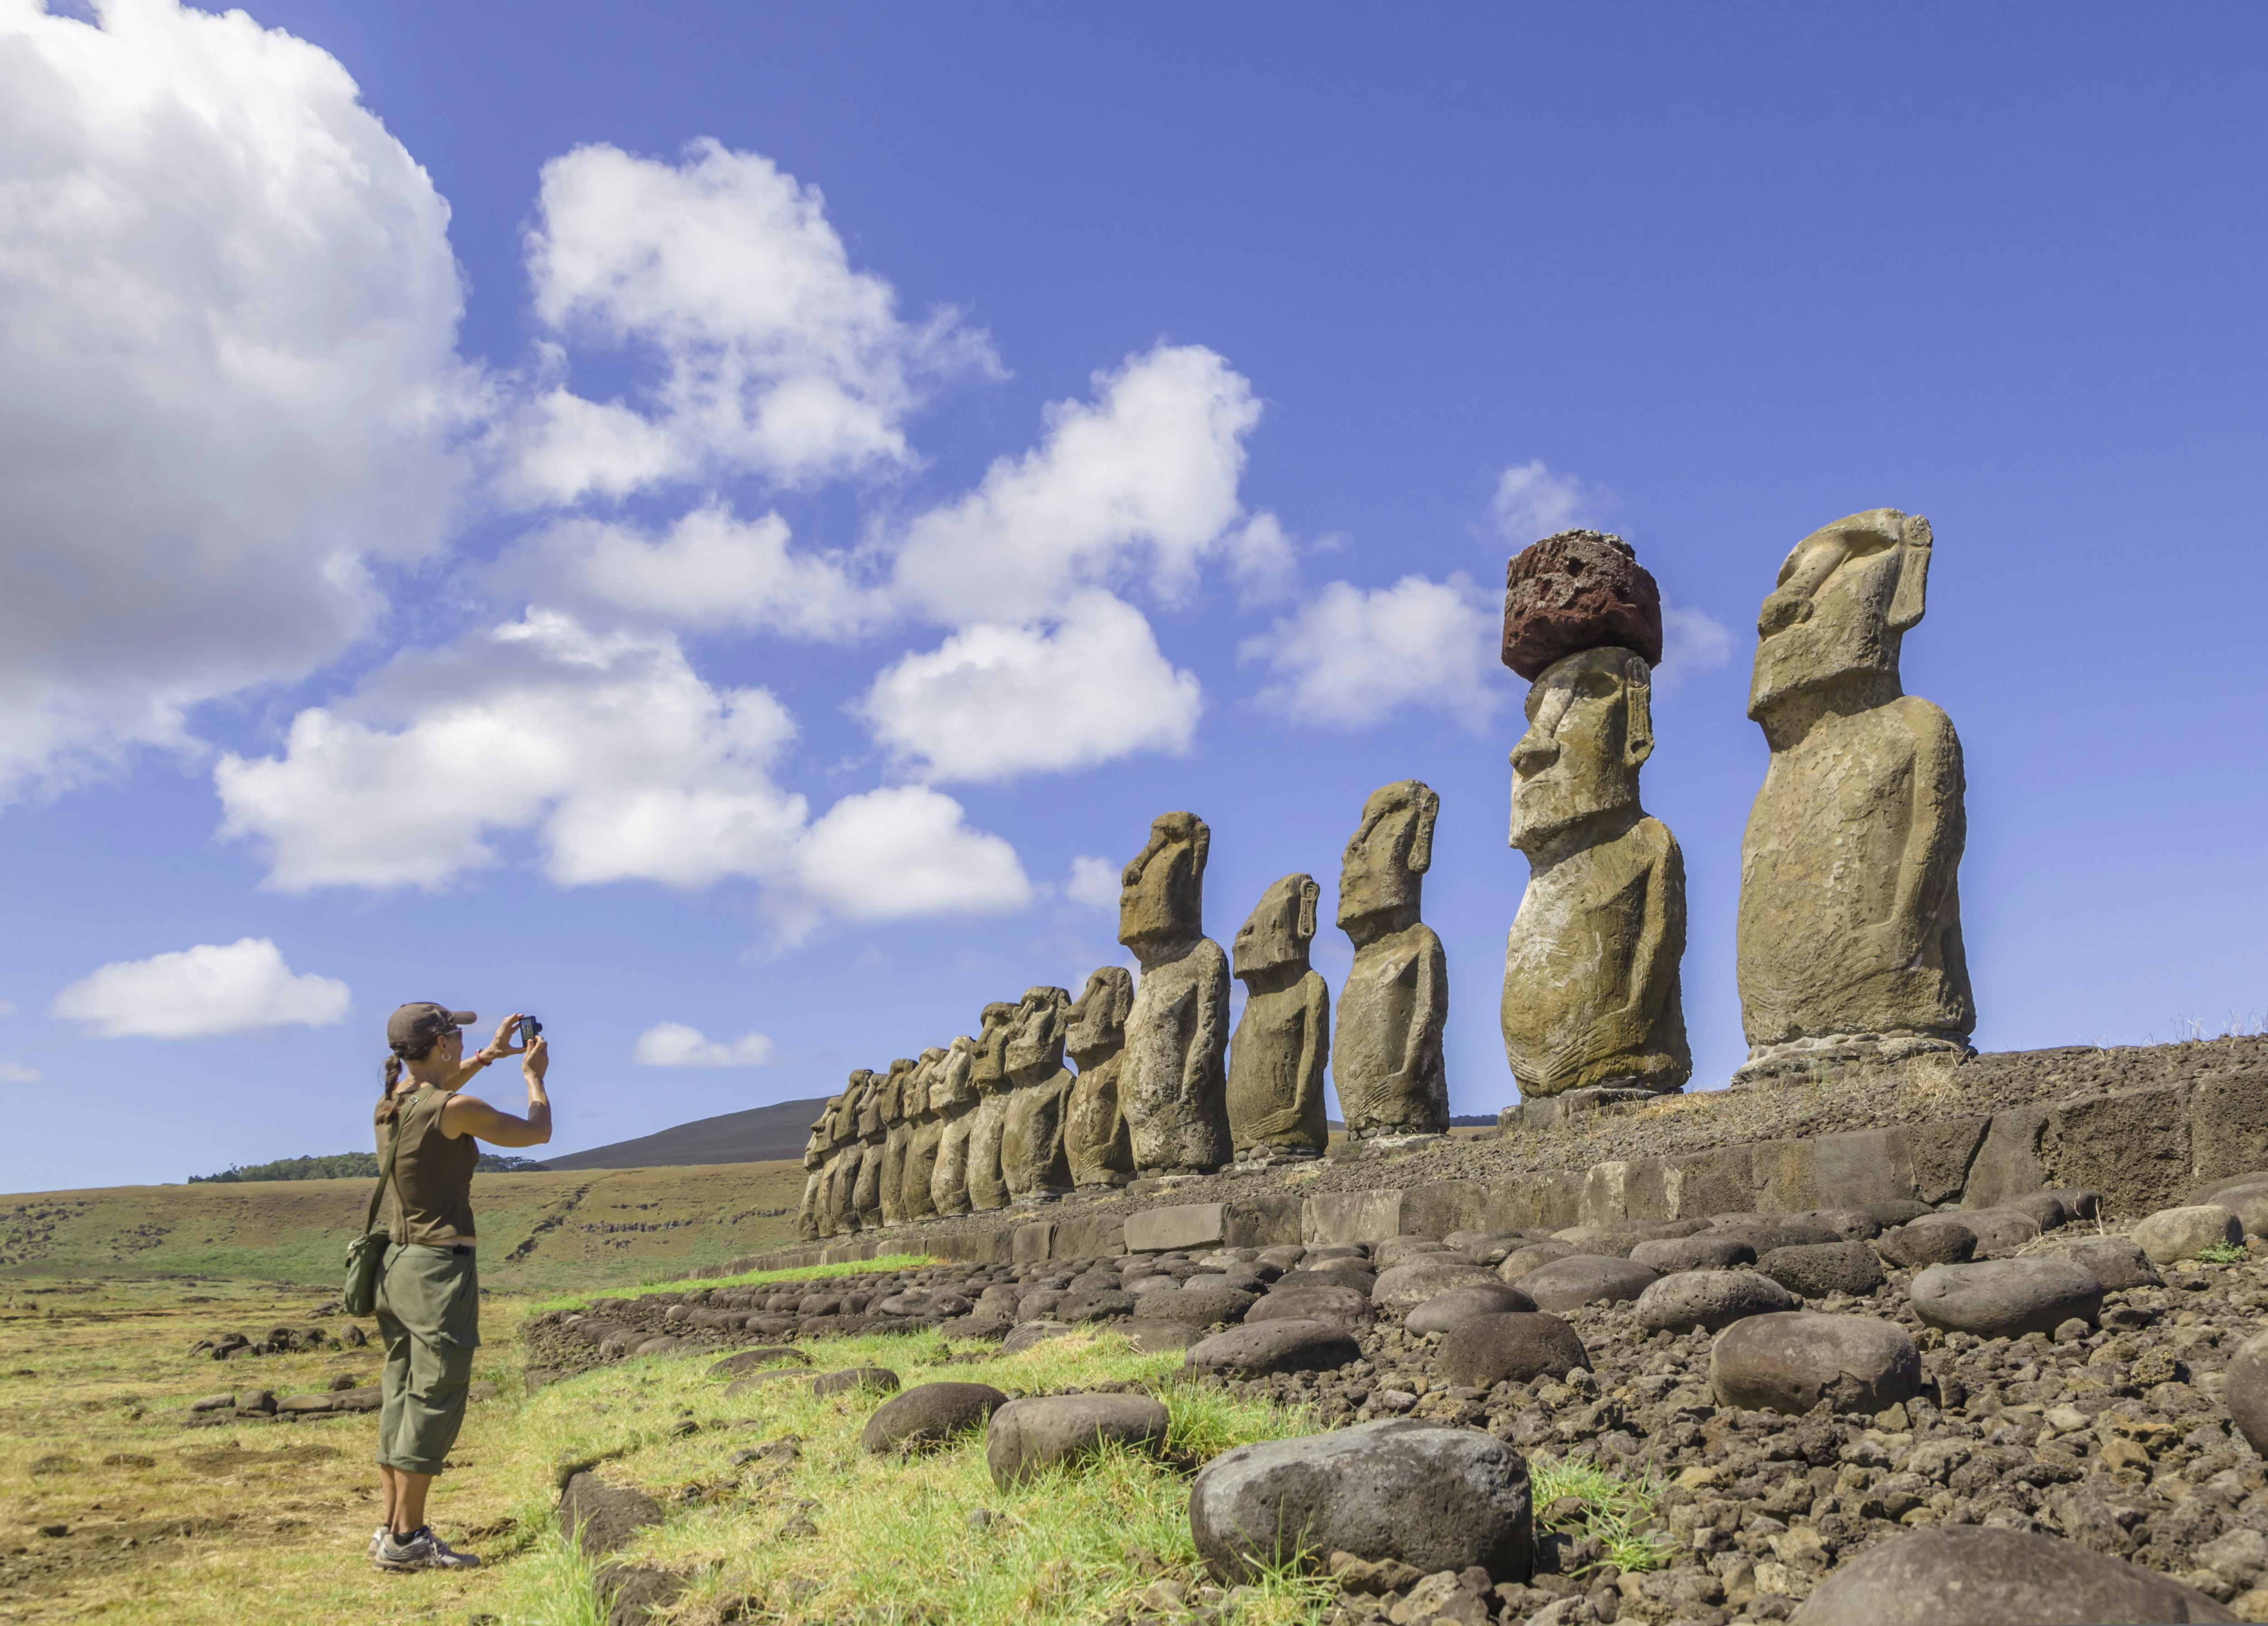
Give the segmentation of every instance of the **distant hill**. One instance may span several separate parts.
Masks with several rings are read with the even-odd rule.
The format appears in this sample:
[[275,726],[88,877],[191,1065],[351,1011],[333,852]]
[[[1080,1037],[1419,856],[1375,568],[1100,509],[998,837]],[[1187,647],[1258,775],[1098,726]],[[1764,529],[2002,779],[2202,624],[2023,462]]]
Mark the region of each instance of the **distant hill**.
[[696,1120],[641,1137],[563,1156],[545,1156],[543,1164],[551,1171],[568,1171],[733,1164],[787,1160],[800,1162],[812,1123],[827,1104],[824,1098],[792,1101]]
[[[379,1171],[379,1159],[376,1152],[356,1152],[321,1157],[306,1156],[249,1166],[232,1165],[227,1170],[211,1176],[188,1176],[188,1184],[231,1183],[354,1178],[373,1179]],[[484,1152],[477,1157],[476,1171],[484,1172],[541,1171],[549,1166],[541,1161]]]

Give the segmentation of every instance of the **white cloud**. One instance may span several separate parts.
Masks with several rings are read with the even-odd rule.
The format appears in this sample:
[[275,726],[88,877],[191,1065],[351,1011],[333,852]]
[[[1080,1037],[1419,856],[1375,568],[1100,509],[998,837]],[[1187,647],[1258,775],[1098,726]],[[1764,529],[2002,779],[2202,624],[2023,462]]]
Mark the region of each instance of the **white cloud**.
[[1733,645],[1733,632],[1720,621],[1703,610],[1672,605],[1666,592],[1663,596],[1664,655],[1653,677],[1655,688],[1672,691],[1688,676],[1723,667],[1729,660]]
[[1121,880],[1123,867],[1105,858],[1080,854],[1071,861],[1069,879],[1064,889],[1064,896],[1071,901],[1095,909],[1116,909],[1121,900]]
[[52,1016],[86,1025],[92,1037],[202,1038],[284,1025],[324,1025],[342,1020],[350,1006],[350,990],[343,981],[311,973],[294,975],[273,940],[246,937],[228,945],[202,944],[138,961],[109,963],[62,990],[53,1001]]
[[1539,539],[1577,525],[1587,512],[1599,506],[1600,495],[1587,491],[1575,477],[1553,474],[1541,460],[1508,467],[1501,474],[1491,506],[1491,519],[1499,536],[1521,550]]
[[494,573],[497,587],[547,603],[606,611],[637,620],[686,629],[768,631],[820,639],[843,640],[876,624],[887,611],[879,595],[857,584],[843,558],[792,552],[788,523],[775,513],[745,522],[721,506],[709,503],[682,515],[655,536],[625,522],[585,520],[565,521],[517,545]]
[[425,174],[365,107],[345,69],[323,50],[232,11],[221,16],[157,0],[109,0],[98,26],[9,0],[0,18],[0,490],[7,492],[6,546],[0,550],[0,794],[67,787],[142,743],[182,745],[188,708],[252,684],[300,676],[338,654],[368,625],[377,602],[364,561],[422,557],[439,543],[460,473],[444,438],[468,401],[468,378],[453,350],[462,295],[446,233],[448,210]]
[[1289,599],[1297,593],[1299,571],[1296,551],[1275,514],[1263,512],[1226,538],[1230,579],[1238,586],[1241,609]]
[[[1243,438],[1257,423],[1261,409],[1247,381],[1209,349],[1161,346],[1095,380],[1097,401],[1052,404],[1042,444],[1018,459],[996,461],[975,491],[917,517],[905,530],[897,561],[896,584],[908,604],[944,622],[1025,621],[1057,613],[1069,596],[1084,587],[1113,587],[1138,576],[1155,597],[1170,603],[1187,595],[1206,558],[1219,551],[1243,516],[1237,493],[1244,462]],[[1248,556],[1269,554],[1265,537],[1245,544]]]
[[1012,846],[999,837],[968,828],[961,804],[922,786],[884,787],[845,797],[814,824],[797,848],[796,880],[807,899],[845,919],[871,921],[937,915],[979,916],[1012,913],[1029,905],[1035,892]]
[[642,1066],[709,1068],[753,1067],[769,1064],[775,1048],[771,1038],[755,1031],[732,1040],[710,1040],[700,1030],[683,1024],[662,1022],[642,1032],[634,1046],[633,1061]]
[[1494,684],[1499,634],[1495,610],[1462,573],[1440,582],[1413,574],[1388,588],[1365,591],[1342,580],[1329,584],[1294,612],[1240,647],[1240,660],[1265,660],[1277,677],[1256,697],[1259,705],[1307,724],[1358,729],[1379,722],[1407,705],[1439,708],[1475,730],[1485,726],[1503,696]]
[[0,1061],[0,1083],[30,1084],[43,1082],[44,1076],[40,1070],[29,1065],[13,1061]]
[[1001,780],[1033,772],[1068,772],[1143,750],[1186,751],[1203,706],[1201,686],[1194,675],[1175,669],[1160,651],[1148,623],[1138,610],[1103,592],[1073,594],[1058,619],[1025,625],[978,624],[962,628],[933,652],[909,654],[880,674],[858,709],[894,758],[938,780]]
[[703,139],[690,144],[681,165],[636,157],[607,144],[583,146],[545,164],[528,255],[537,317],[560,342],[550,353],[556,373],[573,346],[630,351],[658,369],[642,405],[586,400],[555,381],[526,405],[505,433],[500,484],[508,498],[533,505],[567,503],[586,495],[616,498],[667,484],[746,471],[793,484],[911,462],[902,425],[929,379],[961,370],[995,368],[988,342],[943,311],[918,328],[900,321],[888,282],[852,268],[816,187],[805,187],[765,158]]

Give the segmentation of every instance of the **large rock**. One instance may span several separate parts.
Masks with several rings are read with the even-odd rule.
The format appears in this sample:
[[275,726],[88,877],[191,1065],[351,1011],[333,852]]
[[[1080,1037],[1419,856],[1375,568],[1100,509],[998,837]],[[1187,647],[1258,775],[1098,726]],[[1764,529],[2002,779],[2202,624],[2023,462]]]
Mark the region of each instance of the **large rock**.
[[2115,1237],[2082,1235],[2055,1239],[2043,1248],[2040,1256],[2067,1259],[2088,1268],[2108,1292],[2144,1286],[2162,1287],[2165,1282],[2146,1253],[2131,1241]]
[[1635,1245],[1629,1253],[1630,1260],[1666,1275],[1701,1270],[1724,1270],[1755,1262],[1758,1254],[1749,1242],[1738,1238],[1703,1233],[1685,1238],[1653,1240]]
[[2154,1263],[2161,1265],[2189,1260],[2210,1245],[2242,1243],[2244,1229],[2235,1214],[2217,1203],[2169,1208],[2149,1215],[2132,1228],[2132,1238]]
[[1754,1272],[1733,1270],[1697,1270],[1667,1275],[1646,1288],[1632,1309],[1638,1324],[1651,1331],[1668,1330],[1682,1333],[1700,1326],[1713,1333],[1747,1317],[1794,1311],[1798,1301],[1780,1282]]
[[896,1373],[887,1369],[877,1367],[861,1367],[836,1371],[814,1377],[811,1382],[811,1392],[814,1396],[824,1397],[870,1390],[881,1393],[895,1393],[901,1388],[901,1380]]
[[572,1474],[563,1488],[556,1512],[560,1531],[592,1556],[611,1551],[629,1543],[641,1528],[661,1524],[665,1514],[657,1502],[635,1488],[610,1485],[587,1470]]
[[1418,1255],[1447,1257],[1455,1262],[1473,1263],[1454,1245],[1444,1239],[1420,1233],[1404,1233],[1383,1239],[1371,1245],[1369,1257],[1373,1264],[1381,1271],[1403,1263]]
[[1873,1548],[1823,1580],[1792,1618],[1791,1626],[2007,1626],[2013,1622],[2048,1626],[2082,1626],[2095,1622],[2218,1622],[2239,1618],[2207,1596],[2170,1578],[2086,1548],[2075,1542],[1996,1527],[1952,1526],[1913,1532]]
[[1958,1222],[1928,1224],[1906,1224],[1886,1231],[1877,1239],[1876,1250],[1892,1263],[1909,1269],[1924,1268],[1933,1265],[1968,1262],[1976,1253],[1978,1239],[1975,1231]]
[[1561,1260],[1577,1255],[1580,1250],[1569,1244],[1550,1240],[1528,1245],[1508,1253],[1497,1268],[1499,1279],[1506,1284],[1517,1284],[1529,1273]]
[[2008,1255],[2036,1240],[2042,1232],[2039,1224],[2030,1216],[2014,1208],[1997,1207],[1963,1210],[1929,1216],[1910,1223],[1908,1230],[1936,1224],[1960,1225],[1970,1230],[1977,1237],[1977,1253],[1980,1256]]
[[1262,1297],[1245,1315],[1246,1326],[1278,1319],[1319,1319],[1334,1321],[1351,1327],[1366,1327],[1372,1319],[1371,1300],[1364,1294],[1346,1288],[1324,1285],[1274,1290]]
[[1456,1287],[1429,1298],[1409,1312],[1404,1323],[1410,1332],[1442,1335],[1477,1316],[1534,1311],[1536,1306],[1528,1294],[1491,1279],[1483,1283]]
[[1836,1290],[1858,1297],[1872,1293],[1886,1279],[1875,1251],[1862,1240],[1832,1244],[1784,1247],[1770,1251],[1759,1260],[1757,1269],[1804,1298],[1821,1298]]
[[2257,1334],[2240,1346],[2227,1368],[2223,1401],[2233,1420],[2257,1453],[2268,1455],[2268,1332]]
[[1918,1352],[1911,1337],[1892,1323],[1865,1316],[1793,1312],[1755,1316],[1737,1321],[1717,1337],[1711,1354],[1711,1384],[1719,1404],[1800,1415],[1825,1400],[1834,1411],[1873,1414],[1911,1398],[1920,1391],[1921,1371]]
[[1046,1396],[1012,1401],[994,1412],[987,1429],[987,1463],[996,1485],[1007,1489],[1048,1470],[1100,1452],[1108,1442],[1138,1449],[1161,1449],[1167,1438],[1170,1418],[1166,1406],[1146,1394],[1095,1393]]
[[1525,1243],[1526,1238],[1522,1232],[1464,1230],[1451,1232],[1442,1239],[1447,1245],[1462,1253],[1477,1264],[1491,1268],[1499,1264],[1505,1256]]
[[2237,1216],[2245,1237],[2268,1235],[2268,1183],[2224,1188],[2213,1197],[2213,1203],[2228,1209]]
[[1439,1256],[1420,1256],[1387,1268],[1376,1280],[1370,1295],[1373,1304],[1406,1311],[1454,1288],[1484,1285],[1502,1286],[1495,1274],[1454,1253]]
[[1554,1312],[1571,1311],[1587,1304],[1621,1302],[1636,1298],[1658,1278],[1658,1272],[1631,1261],[1594,1255],[1573,1255],[1523,1275],[1518,1284],[1541,1309]]
[[2092,1324],[2097,1318],[2104,1290],[2099,1279],[2084,1266],[2067,1260],[2036,1257],[1932,1267],[1917,1274],[1908,1289],[1916,1313],[1926,1324],[1948,1331],[1963,1331],[1984,1338],[2018,1337],[2033,1331],[2051,1333],[2065,1321],[2075,1318]]
[[1226,1377],[1251,1378],[1282,1372],[1334,1371],[1360,1359],[1360,1347],[1352,1333],[1336,1321],[1284,1319],[1240,1326],[1190,1345],[1184,1358],[1184,1369],[1193,1373],[1209,1372]]
[[864,1449],[876,1454],[932,1447],[984,1424],[997,1408],[1006,1403],[1008,1397],[998,1389],[978,1383],[934,1382],[908,1389],[878,1408],[867,1421],[861,1436]]
[[1563,1377],[1578,1367],[1588,1368],[1589,1358],[1579,1334],[1565,1320],[1546,1312],[1513,1312],[1483,1315],[1462,1322],[1445,1335],[1436,1360],[1447,1384],[1487,1390],[1502,1381],[1528,1382],[1540,1376]]
[[1111,1330],[1124,1337],[1136,1350],[1146,1353],[1157,1353],[1188,1349],[1203,1340],[1202,1329],[1180,1322],[1136,1319],[1119,1323]]
[[1049,1340],[1065,1335],[1074,1330],[1069,1323],[1050,1319],[1040,1319],[1018,1325],[1001,1342],[1000,1355],[1013,1356]]
[[1427,1574],[1480,1565],[1499,1582],[1525,1582],[1531,1571],[1532,1519],[1527,1465],[1509,1446],[1484,1433],[1390,1419],[1296,1439],[1268,1441],[1237,1447],[1212,1460],[1197,1475],[1190,1495],[1191,1531],[1198,1554],[1223,1582],[1248,1580],[1260,1570],[1306,1557],[1311,1563],[1342,1551],[1368,1562],[1398,1561]]
[[763,1347],[740,1351],[716,1363],[707,1369],[709,1376],[716,1378],[737,1378],[762,1369],[781,1366],[810,1366],[812,1358],[806,1353],[793,1348],[783,1347]]
[[1179,1320],[1198,1327],[1240,1322],[1260,1296],[1226,1287],[1185,1289],[1172,1292],[1154,1292],[1140,1296],[1138,1312],[1144,1320]]
[[1636,561],[1634,551],[1620,536],[1594,530],[1576,529],[1556,533],[1523,549],[1508,564],[1501,655],[1504,664],[1531,683],[1566,655],[1605,646],[1617,646],[1634,652],[1651,666],[1660,663],[1663,626],[1659,588],[1649,573]]

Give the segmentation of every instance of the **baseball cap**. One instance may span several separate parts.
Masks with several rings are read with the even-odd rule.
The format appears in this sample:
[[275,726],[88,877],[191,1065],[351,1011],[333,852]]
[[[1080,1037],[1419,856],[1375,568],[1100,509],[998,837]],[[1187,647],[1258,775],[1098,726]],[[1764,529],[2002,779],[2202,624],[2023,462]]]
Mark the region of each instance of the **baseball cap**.
[[477,1021],[476,1013],[469,1010],[453,1010],[431,1001],[414,1001],[399,1006],[387,1021],[387,1038],[390,1047],[407,1054],[420,1053],[453,1028],[461,1027]]

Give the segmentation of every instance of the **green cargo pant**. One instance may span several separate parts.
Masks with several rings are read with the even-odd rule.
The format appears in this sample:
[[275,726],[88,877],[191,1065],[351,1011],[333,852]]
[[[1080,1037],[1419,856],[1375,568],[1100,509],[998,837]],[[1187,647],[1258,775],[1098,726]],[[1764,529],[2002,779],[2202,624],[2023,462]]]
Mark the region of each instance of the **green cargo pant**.
[[462,1423],[475,1351],[479,1342],[477,1263],[472,1251],[421,1245],[388,1246],[378,1286],[376,1315],[386,1347],[377,1461],[380,1466],[423,1474],[438,1474]]

